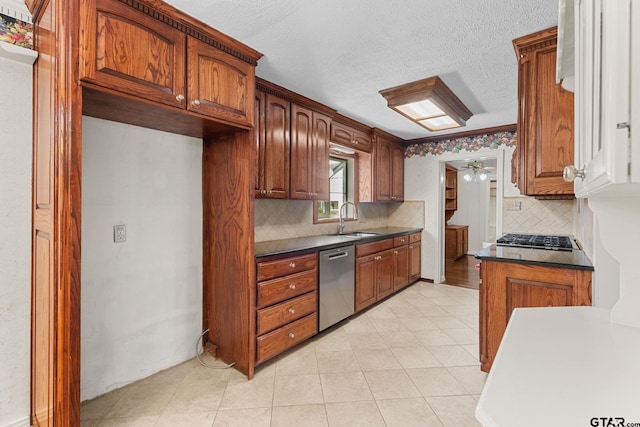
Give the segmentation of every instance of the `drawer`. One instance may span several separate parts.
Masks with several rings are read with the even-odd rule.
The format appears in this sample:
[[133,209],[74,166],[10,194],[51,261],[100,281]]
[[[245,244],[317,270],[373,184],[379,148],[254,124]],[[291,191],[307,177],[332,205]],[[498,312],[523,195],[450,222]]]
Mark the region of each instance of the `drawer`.
[[311,314],[257,338],[256,359],[258,363],[266,360],[303,341],[316,334],[318,330],[318,318],[316,312]]
[[311,270],[257,283],[257,307],[262,308],[288,299],[317,289],[317,269]]
[[395,247],[407,245],[409,242],[409,237],[408,235],[404,235],[404,236],[395,237],[393,240],[394,246]]
[[417,232],[419,233],[414,233],[409,235],[409,243],[413,243],[419,241],[421,241],[421,232]]
[[382,251],[393,247],[393,238],[364,244],[356,245],[356,257],[359,257]]
[[314,291],[295,298],[290,299],[283,302],[257,311],[257,335],[261,335],[307,315],[317,311],[317,292]]
[[318,263],[317,258],[317,253],[294,257],[287,258],[275,261],[263,262],[259,262],[257,265],[257,281],[265,280],[286,275],[316,268]]

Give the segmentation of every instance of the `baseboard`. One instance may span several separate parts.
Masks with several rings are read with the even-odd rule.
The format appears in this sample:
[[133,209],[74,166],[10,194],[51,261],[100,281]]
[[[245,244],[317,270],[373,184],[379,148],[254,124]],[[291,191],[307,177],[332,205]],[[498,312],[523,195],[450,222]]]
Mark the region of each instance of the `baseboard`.
[[432,279],[422,278],[422,277],[418,280],[421,281],[430,283],[434,283],[434,280]]
[[31,426],[29,417],[25,417],[25,418],[20,419],[13,422],[0,427],[29,427]]

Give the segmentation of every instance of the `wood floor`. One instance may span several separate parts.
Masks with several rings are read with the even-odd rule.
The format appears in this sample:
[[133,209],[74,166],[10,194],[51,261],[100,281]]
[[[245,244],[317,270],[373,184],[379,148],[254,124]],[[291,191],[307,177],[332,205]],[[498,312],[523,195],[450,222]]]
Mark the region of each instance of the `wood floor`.
[[454,261],[450,260],[445,260],[445,283],[451,285],[474,289],[478,289],[480,279],[479,272],[474,266],[480,262],[473,255],[466,255]]

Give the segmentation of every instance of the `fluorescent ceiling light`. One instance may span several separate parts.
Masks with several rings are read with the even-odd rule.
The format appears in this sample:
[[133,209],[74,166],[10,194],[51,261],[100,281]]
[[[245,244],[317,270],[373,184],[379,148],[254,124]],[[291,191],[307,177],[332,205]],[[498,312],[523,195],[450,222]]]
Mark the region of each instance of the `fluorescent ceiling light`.
[[444,83],[437,75],[429,78],[383,90],[379,92],[387,101],[389,107],[418,124],[431,131],[437,131],[465,126],[468,119],[472,116],[471,112]]

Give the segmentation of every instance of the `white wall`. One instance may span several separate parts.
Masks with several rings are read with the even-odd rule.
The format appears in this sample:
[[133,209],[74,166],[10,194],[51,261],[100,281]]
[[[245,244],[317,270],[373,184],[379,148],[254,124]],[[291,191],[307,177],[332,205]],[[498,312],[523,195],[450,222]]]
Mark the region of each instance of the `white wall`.
[[464,170],[458,170],[458,189],[457,193],[458,201],[458,208],[448,223],[458,225],[468,225],[468,254],[472,254],[481,250],[488,233],[489,191],[489,180],[477,182],[468,182],[463,179]]
[[[441,224],[444,220],[438,212],[438,200],[440,196],[440,161],[461,160],[467,158],[476,158],[486,156],[496,157],[496,150],[485,148],[475,152],[448,153],[440,156],[431,155],[421,156],[415,156],[405,159],[405,200],[425,200],[425,228],[423,232],[422,257],[422,277],[438,281],[436,263],[437,256],[436,251],[444,249],[438,249]],[[505,147],[500,149],[505,151],[504,169],[507,175],[510,170],[510,163],[512,148]]]
[[3,134],[0,141],[0,235],[0,425],[28,425],[30,400],[30,277],[31,247],[32,117],[32,67],[0,57],[0,129]]
[[[83,117],[82,258],[81,377],[81,399],[86,400],[149,375],[195,356],[195,345],[202,327],[202,140],[92,118]],[[125,224],[127,228],[127,242],[113,243],[113,228],[114,224]]]

